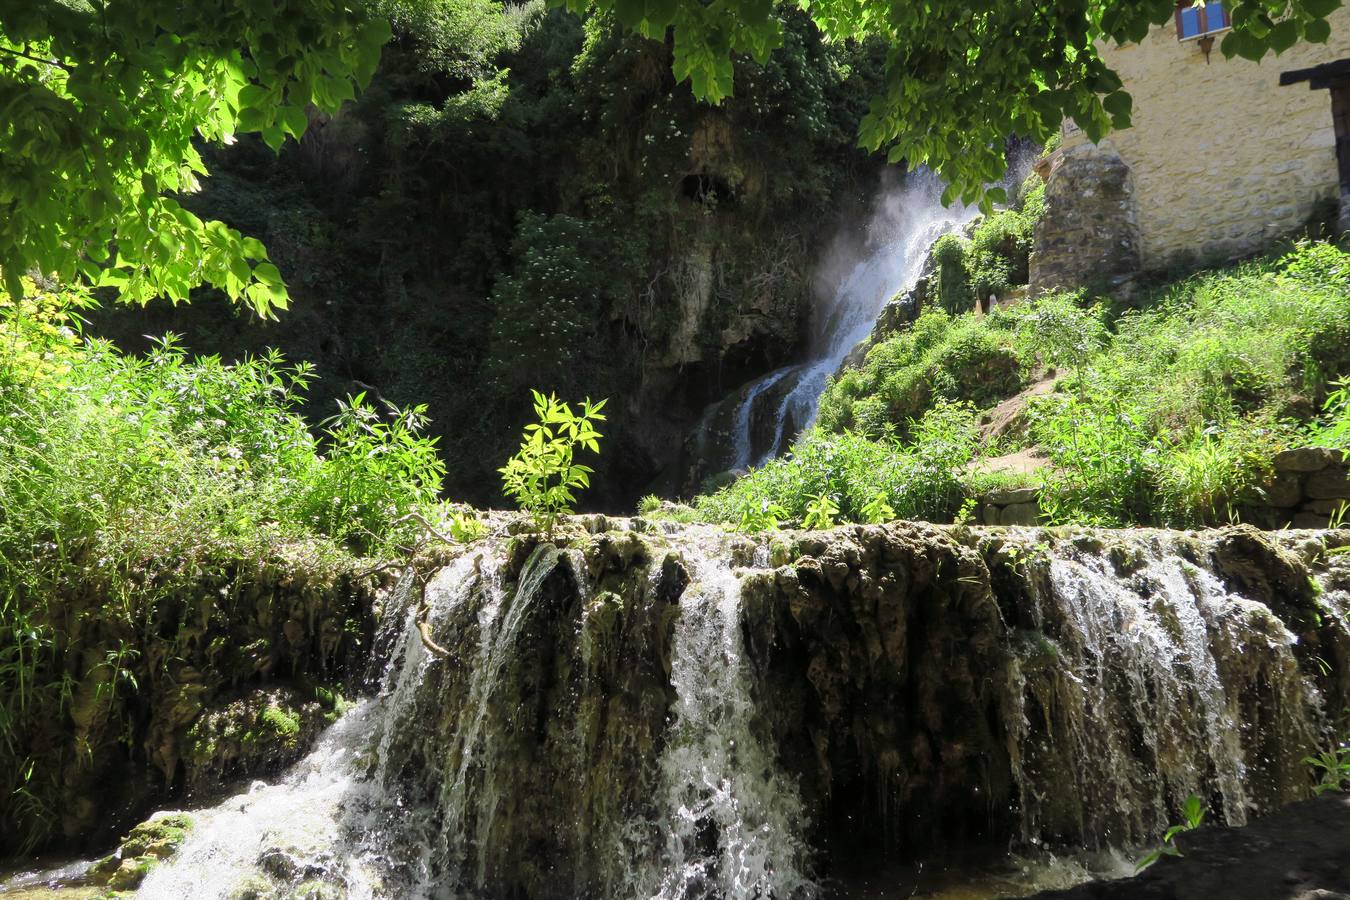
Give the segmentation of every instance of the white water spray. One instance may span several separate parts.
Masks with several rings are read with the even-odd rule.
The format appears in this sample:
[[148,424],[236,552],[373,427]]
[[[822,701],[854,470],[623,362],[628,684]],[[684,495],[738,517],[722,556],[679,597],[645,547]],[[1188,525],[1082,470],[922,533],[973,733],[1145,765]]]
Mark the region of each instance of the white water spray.
[[[909,173],[899,187],[886,188],[874,203],[873,211],[861,234],[841,235],[820,265],[815,278],[818,301],[812,319],[813,332],[806,361],[770,373],[738,391],[733,402],[737,404],[727,429],[725,468],[741,470],[763,464],[783,451],[799,433],[814,423],[819,399],[832,375],[837,372],[850,352],[869,336],[885,304],[916,283],[930,247],[937,238],[962,226],[973,214],[973,210],[961,206],[943,207],[940,201],[942,187],[936,177],[926,172]],[[708,430],[719,427],[719,416],[713,408],[700,425],[703,447],[717,442],[706,440]]]

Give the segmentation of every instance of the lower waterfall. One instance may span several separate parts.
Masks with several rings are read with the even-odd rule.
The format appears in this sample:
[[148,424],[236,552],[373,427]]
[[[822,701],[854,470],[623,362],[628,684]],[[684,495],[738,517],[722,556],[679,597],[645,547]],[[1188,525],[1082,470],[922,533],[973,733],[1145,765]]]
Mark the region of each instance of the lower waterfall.
[[[1200,795],[1216,820],[1234,824],[1311,794],[1312,778],[1301,759],[1323,745],[1350,692],[1350,559],[1333,552],[1335,532],[1014,530],[899,524],[745,537],[698,525],[664,530],[645,521],[593,518],[548,542],[536,534],[480,540],[436,573],[407,572],[387,602],[378,643],[386,656],[376,692],[350,708],[288,774],[202,811],[179,853],[152,871],[139,893],[148,898],[280,897],[313,885],[316,897],[497,897],[802,898],[849,895],[839,874],[861,860],[893,860],[981,842],[1014,849],[1133,848],[1159,837],[1188,795]],[[422,621],[449,658],[429,652],[417,632]]]

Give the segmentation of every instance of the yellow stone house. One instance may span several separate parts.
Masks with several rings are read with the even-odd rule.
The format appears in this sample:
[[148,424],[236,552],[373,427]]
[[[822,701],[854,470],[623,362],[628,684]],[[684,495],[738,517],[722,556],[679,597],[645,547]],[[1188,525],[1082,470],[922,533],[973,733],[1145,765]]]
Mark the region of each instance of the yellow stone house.
[[1244,256],[1340,207],[1341,229],[1350,227],[1350,9],[1340,8],[1330,15],[1331,37],[1324,45],[1301,42],[1277,57],[1268,56],[1260,62],[1224,58],[1217,47],[1230,23],[1222,0],[1213,0],[1204,6],[1178,6],[1175,18],[1138,43],[1102,47],[1103,58],[1120,74],[1133,99],[1132,125],[1092,145],[1075,125],[1067,122],[1062,147],[1042,168],[1047,184],[1047,214],[1038,233],[1031,274],[1033,291],[1099,281],[1122,282],[1138,271],[1163,269],[1185,258],[1209,261]]

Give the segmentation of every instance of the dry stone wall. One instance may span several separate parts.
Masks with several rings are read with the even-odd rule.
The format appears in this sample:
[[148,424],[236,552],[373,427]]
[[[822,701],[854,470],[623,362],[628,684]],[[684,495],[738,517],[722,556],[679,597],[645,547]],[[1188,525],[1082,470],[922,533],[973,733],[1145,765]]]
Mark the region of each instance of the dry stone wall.
[[[1258,498],[1234,509],[1235,520],[1269,530],[1286,528],[1323,529],[1344,518],[1350,522],[1350,467],[1341,451],[1315,447],[1293,448],[1276,454],[1271,461],[1272,472],[1260,489]],[[1035,525],[1041,523],[1038,487],[994,489],[980,498],[976,508],[976,520],[983,525]]]

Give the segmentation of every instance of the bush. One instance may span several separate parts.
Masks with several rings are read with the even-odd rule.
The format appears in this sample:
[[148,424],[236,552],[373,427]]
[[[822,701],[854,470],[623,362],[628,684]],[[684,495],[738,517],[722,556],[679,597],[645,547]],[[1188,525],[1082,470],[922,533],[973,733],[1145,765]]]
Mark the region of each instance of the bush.
[[946,234],[939,238],[932,247],[931,254],[936,265],[937,281],[937,301],[945,311],[953,315],[968,311],[974,307],[975,298],[971,291],[966,259],[966,243],[956,234]]
[[802,521],[823,496],[838,506],[837,513],[844,521],[861,522],[873,520],[867,508],[876,508],[881,497],[895,518],[943,520],[951,518],[967,495],[964,466],[973,458],[978,442],[973,409],[967,404],[940,401],[922,420],[911,424],[912,441],[907,447],[893,440],[873,440],[849,431],[835,436],[814,428],[798,441],[789,455],[772,461],[716,493],[698,498],[696,508],[701,520],[734,525],[756,511],[771,506],[781,507],[781,517]]
[[[31,747],[29,735],[70,715],[71,691],[106,672],[97,700],[115,717],[118,696],[134,694],[150,668],[174,665],[175,653],[151,642],[175,642],[182,622],[158,619],[162,605],[223,560],[269,560],[287,546],[320,565],[365,554],[384,555],[412,536],[410,524],[392,525],[404,514],[435,503],[444,469],[432,441],[421,437],[421,410],[376,412],[358,396],[343,406],[316,440],[296,411],[310,374],[307,366],[288,367],[274,354],[227,365],[215,357],[192,359],[170,338],[141,358],[124,355],[105,343],[80,341],[69,308],[86,302],[80,296],[34,290],[21,299],[0,296],[0,798],[0,849],[42,843],[58,816],[52,804],[63,788],[60,749]],[[92,672],[77,642],[119,635]]]
[[832,432],[855,430],[875,438],[894,433],[906,436],[910,422],[919,420],[937,401],[967,402],[980,408],[1018,392],[1024,382],[1021,357],[1002,315],[985,320],[971,315],[952,317],[940,309],[929,308],[910,326],[872,347],[861,370],[849,370],[832,383],[821,398],[818,417],[821,428]]

